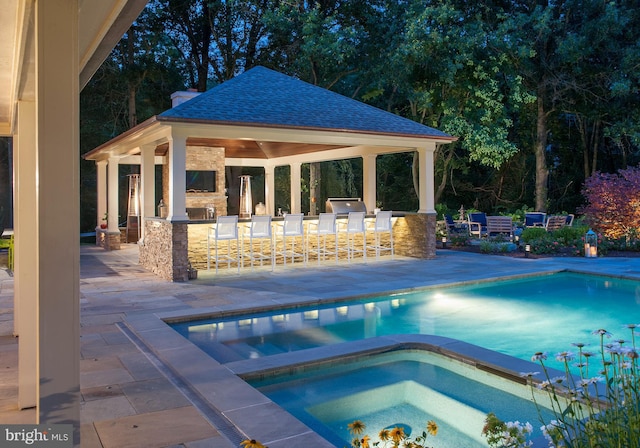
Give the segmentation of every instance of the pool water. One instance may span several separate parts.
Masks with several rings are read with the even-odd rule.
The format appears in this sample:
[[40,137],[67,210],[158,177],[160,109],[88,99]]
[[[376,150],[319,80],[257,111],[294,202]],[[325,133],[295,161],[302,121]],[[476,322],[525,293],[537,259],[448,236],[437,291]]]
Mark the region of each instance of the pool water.
[[[492,412],[505,421],[530,421],[535,428],[534,437],[541,436],[538,413],[532,401],[530,388],[480,371],[469,365],[433,353],[410,350],[376,355],[348,363],[333,366],[282,374],[249,383],[336,446],[347,446],[351,439],[347,425],[357,419],[365,422],[372,444],[376,441],[380,430],[389,426],[409,427],[413,438],[425,430],[427,421],[434,420],[439,428],[437,436],[429,436],[428,446],[463,448],[487,447],[481,433],[487,413]],[[549,419],[550,413],[543,411],[544,416]],[[538,394],[538,401],[543,402],[544,398]]]
[[553,354],[566,350],[576,351],[571,343],[584,342],[590,350],[597,351],[599,340],[591,331],[603,328],[613,333],[615,338],[630,339],[629,330],[622,328],[626,323],[640,323],[640,282],[608,277],[565,272],[555,274],[455,287],[434,289],[310,307],[287,309],[245,316],[175,323],[173,328],[219,361],[225,362],[243,358],[252,358],[378,336],[397,334],[429,334],[447,336],[526,360],[538,351],[550,353],[549,366],[561,368],[553,359]]

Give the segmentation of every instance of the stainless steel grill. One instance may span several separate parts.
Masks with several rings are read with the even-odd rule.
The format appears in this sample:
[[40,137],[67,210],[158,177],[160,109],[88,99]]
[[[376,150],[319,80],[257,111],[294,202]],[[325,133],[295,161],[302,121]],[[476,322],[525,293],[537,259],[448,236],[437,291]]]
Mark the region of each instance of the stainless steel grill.
[[367,212],[365,203],[358,198],[329,198],[326,202],[326,213],[347,214],[350,212]]

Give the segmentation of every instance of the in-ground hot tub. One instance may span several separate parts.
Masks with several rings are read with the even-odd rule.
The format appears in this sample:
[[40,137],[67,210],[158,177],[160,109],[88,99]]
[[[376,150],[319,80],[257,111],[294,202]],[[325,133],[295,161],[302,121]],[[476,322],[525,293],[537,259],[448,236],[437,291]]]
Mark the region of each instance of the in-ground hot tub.
[[[539,427],[539,414],[530,394],[535,393],[538,403],[545,403],[547,398],[545,394],[522,383],[519,379],[496,375],[466,362],[440,354],[422,350],[400,350],[325,363],[274,370],[268,373],[242,375],[250,384],[336,446],[347,446],[352,439],[347,425],[357,419],[365,423],[372,443],[378,440],[379,431],[390,426],[400,426],[415,436],[424,432],[428,420],[434,420],[440,429],[432,444],[442,448],[476,448],[487,447],[482,431],[487,413],[492,412],[505,421],[530,421],[535,428]],[[553,416],[543,408],[542,414],[548,422]],[[536,428],[532,436],[542,439],[542,433]]]

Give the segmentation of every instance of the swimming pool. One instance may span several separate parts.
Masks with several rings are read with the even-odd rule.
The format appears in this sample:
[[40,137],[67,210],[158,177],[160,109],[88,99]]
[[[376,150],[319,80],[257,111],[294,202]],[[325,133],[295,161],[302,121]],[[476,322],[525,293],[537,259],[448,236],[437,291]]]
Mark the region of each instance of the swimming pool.
[[[531,399],[531,390],[528,386],[502,378],[478,369],[472,365],[438,354],[420,350],[402,350],[361,357],[354,360],[343,360],[338,364],[300,368],[258,379],[248,380],[250,384],[336,446],[347,446],[352,438],[346,426],[357,418],[367,425],[366,432],[374,443],[380,430],[388,426],[404,426],[414,435],[422,433],[428,420],[436,421],[439,428],[438,435],[432,441],[434,445],[443,448],[478,448],[488,446],[481,434],[487,413],[493,412],[506,421],[521,421],[538,422],[538,413]],[[544,403],[547,397],[537,392],[537,402]],[[535,424],[534,437],[540,437],[541,433]],[[542,413],[549,420],[551,413]]]
[[[571,343],[595,344],[598,340],[590,334],[594,329],[605,328],[620,338],[628,338],[628,330],[621,329],[624,324],[640,322],[640,282],[603,276],[563,272],[554,274],[444,288],[432,288],[420,291],[303,307],[276,310],[248,315],[231,315],[223,318],[174,323],[173,328],[220,362],[259,357],[384,335],[401,334],[431,334],[455,338],[522,359],[530,359],[532,354],[539,351],[553,353],[572,349]],[[550,366],[561,367],[551,359]]]

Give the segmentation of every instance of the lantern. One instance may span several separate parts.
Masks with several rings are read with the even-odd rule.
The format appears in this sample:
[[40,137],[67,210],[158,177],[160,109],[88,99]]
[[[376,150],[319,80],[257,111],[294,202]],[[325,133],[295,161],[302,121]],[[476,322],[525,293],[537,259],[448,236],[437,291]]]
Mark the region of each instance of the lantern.
[[584,251],[585,257],[592,258],[597,258],[597,249],[598,241],[597,234],[590,229],[585,235],[585,240]]

